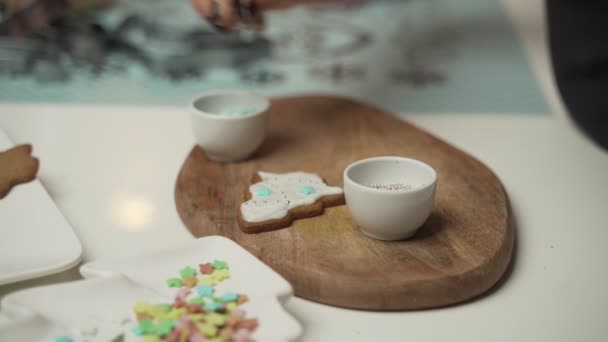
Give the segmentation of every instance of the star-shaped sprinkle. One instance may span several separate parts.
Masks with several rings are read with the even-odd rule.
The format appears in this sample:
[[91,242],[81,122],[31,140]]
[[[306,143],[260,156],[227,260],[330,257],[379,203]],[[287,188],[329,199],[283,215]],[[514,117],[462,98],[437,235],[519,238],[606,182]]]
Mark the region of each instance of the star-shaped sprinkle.
[[199,278],[197,284],[198,285],[205,285],[214,286],[216,285],[218,281],[215,279],[211,277],[207,277],[203,278]]
[[142,331],[140,327],[141,326],[137,326],[133,328],[132,331],[136,336],[140,336],[142,335]]
[[225,340],[229,340],[231,339],[233,334],[234,334],[234,330],[233,329],[229,327],[224,327],[219,333],[219,337],[224,339]]
[[175,301],[184,302],[185,302],[187,298],[191,293],[192,292],[190,288],[180,288],[176,294],[175,297]]
[[199,305],[201,306],[205,304],[205,302],[203,298],[199,297],[194,297],[188,302],[195,305]]
[[239,321],[241,322],[236,323],[236,328],[239,329],[246,329],[251,331],[255,330],[258,326],[259,324],[257,319],[248,319],[244,320]]
[[246,312],[244,310],[240,309],[236,310],[233,310],[235,311],[231,312],[230,316],[235,317],[244,318],[246,316]]
[[195,276],[197,272],[193,267],[188,266],[180,270],[180,274],[182,278],[185,278]]
[[207,323],[212,324],[218,326],[222,326],[225,324],[226,320],[226,316],[222,314],[214,313],[209,313],[206,318]]
[[249,297],[245,294],[240,294],[237,300],[238,305],[243,304],[249,301]]
[[226,310],[229,312],[233,312],[238,306],[239,305],[235,302],[231,302],[226,304]]
[[155,309],[156,308],[161,311],[165,313],[171,312],[172,308],[170,305],[166,304],[157,304],[159,305],[155,305]]
[[201,274],[206,275],[211,274],[214,270],[213,265],[212,267],[211,263],[206,263],[204,264],[200,264],[199,266],[199,270]]
[[258,189],[256,192],[257,195],[261,197],[268,197],[272,194],[272,190],[270,188],[265,187]]
[[196,277],[192,276],[193,277],[188,277],[184,278],[182,282],[184,287],[185,286],[191,288],[196,286],[198,280]]
[[152,317],[149,313],[139,312],[140,313],[136,313],[137,320],[139,321],[144,320],[148,320],[152,318]]
[[227,293],[218,298],[220,301],[225,303],[230,302],[235,302],[238,298],[238,294],[236,293]]
[[230,274],[228,269],[218,269],[209,276],[213,279],[219,282],[220,282],[226,279],[230,278]]
[[213,295],[215,291],[215,290],[212,286],[206,285],[201,285],[196,288],[196,289],[198,293],[201,297],[209,297]]
[[228,263],[224,261],[216,260],[214,260],[212,264],[213,268],[216,270],[220,270],[229,269]]
[[204,336],[197,332],[195,332],[189,337],[188,342],[203,342],[207,341],[204,337]]
[[220,303],[212,302],[214,303],[208,303],[204,305],[204,309],[208,311],[218,311],[223,309],[224,307],[224,305]]
[[190,304],[186,306],[186,308],[188,312],[194,314],[203,312],[203,307],[200,305],[194,304]]
[[226,320],[226,326],[233,327],[239,322],[241,318],[232,316],[229,316]]
[[218,330],[217,327],[214,326],[210,324],[204,323],[202,324],[197,324],[197,326],[200,332],[204,335],[208,337],[211,337],[216,335]]
[[167,280],[166,283],[169,287],[175,288],[176,287],[180,287],[182,286],[182,282],[181,279],[177,278],[171,278]]
[[154,334],[156,333],[156,328],[154,322],[151,320],[143,320],[139,322],[139,326],[140,330],[143,335]]
[[147,303],[149,302],[139,301],[141,302],[138,302],[134,305],[133,310],[137,313],[145,313],[149,312],[152,308],[151,304]]
[[159,322],[156,329],[156,333],[161,336],[165,336],[169,334],[172,330],[176,322],[172,321],[164,320]]
[[314,187],[308,186],[303,186],[298,189],[298,192],[304,195],[311,195],[316,193],[316,191]]
[[191,314],[188,316],[191,321],[196,322],[205,322],[206,316],[207,315],[198,313],[196,314]]
[[180,308],[178,309],[174,309],[174,310],[170,312],[165,316],[167,320],[178,320],[188,311],[184,308]]

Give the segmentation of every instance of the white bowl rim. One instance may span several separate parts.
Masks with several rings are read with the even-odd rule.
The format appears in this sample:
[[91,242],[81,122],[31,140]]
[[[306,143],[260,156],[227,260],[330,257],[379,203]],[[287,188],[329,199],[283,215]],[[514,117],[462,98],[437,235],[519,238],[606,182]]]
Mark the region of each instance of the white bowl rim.
[[[191,99],[188,108],[192,114],[214,120],[223,121],[233,121],[246,119],[264,114],[270,108],[270,101],[269,99],[254,92],[237,90],[215,90],[204,92],[196,96]],[[224,96],[226,95],[244,95],[258,98],[264,102],[264,106],[256,112],[240,116],[229,116],[213,114],[199,110],[195,105],[196,101],[202,99],[200,98],[215,96]]]
[[[396,196],[406,194],[413,194],[427,190],[435,185],[437,181],[437,173],[431,166],[421,161],[411,158],[396,156],[378,156],[359,160],[350,164],[350,165],[346,167],[343,175],[344,181],[349,183],[360,190],[368,191],[373,193],[382,194],[389,196]],[[381,161],[393,161],[398,160],[418,166],[430,172],[432,179],[429,183],[424,186],[408,190],[393,191],[387,190],[377,189],[363,185],[351,179],[348,174],[350,170],[360,165],[370,163]]]

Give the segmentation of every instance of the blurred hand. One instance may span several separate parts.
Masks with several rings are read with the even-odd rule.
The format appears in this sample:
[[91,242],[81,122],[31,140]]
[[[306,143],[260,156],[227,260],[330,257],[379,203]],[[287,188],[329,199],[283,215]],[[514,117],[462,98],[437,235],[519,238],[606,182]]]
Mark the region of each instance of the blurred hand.
[[[193,6],[199,15],[221,30],[232,30],[240,24],[259,28],[264,25],[263,12],[267,10],[286,8],[295,5],[313,2],[309,0],[191,0]],[[321,0],[315,0],[314,2],[318,2]]]

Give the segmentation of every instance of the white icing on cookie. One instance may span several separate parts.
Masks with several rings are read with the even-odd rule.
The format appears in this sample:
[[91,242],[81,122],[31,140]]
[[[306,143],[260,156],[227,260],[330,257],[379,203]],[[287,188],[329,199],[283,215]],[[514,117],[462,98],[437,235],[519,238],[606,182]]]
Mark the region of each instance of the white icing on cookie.
[[302,172],[295,172],[283,174],[277,174],[265,172],[259,172],[258,175],[262,178],[262,182],[251,185],[249,189],[252,195],[251,199],[241,204],[240,208],[243,219],[248,222],[260,222],[273,219],[280,219],[286,216],[290,210],[299,206],[308,205],[312,204],[324,196],[342,194],[343,190],[338,187],[331,187],[324,183],[321,177],[314,174]]

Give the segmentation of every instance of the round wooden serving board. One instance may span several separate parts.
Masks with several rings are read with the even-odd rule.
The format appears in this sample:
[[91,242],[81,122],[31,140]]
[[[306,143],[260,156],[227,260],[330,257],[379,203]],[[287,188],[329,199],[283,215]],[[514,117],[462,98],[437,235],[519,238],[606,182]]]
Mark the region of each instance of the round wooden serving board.
[[[501,183],[494,173],[477,160],[432,135],[377,109],[346,99],[330,97],[299,97],[273,100],[267,139],[257,154],[247,161],[225,164],[207,160],[201,147],[193,147],[179,174],[175,191],[177,209],[184,223],[195,236],[221,235],[233,239],[291,282],[297,296],[317,302],[349,308],[380,310],[402,310],[438,307],[465,301],[481,294],[494,285],[504,273],[511,259],[514,237],[508,200]],[[410,240],[390,242],[377,241],[364,236],[351,219],[346,206],[327,208],[321,216],[294,221],[292,226],[277,231],[255,234],[244,234],[237,225],[237,211],[243,201],[253,175],[258,171],[276,172],[305,171],[319,174],[331,185],[343,186],[342,175],[346,166],[359,159],[384,155],[407,156],[426,162],[436,169],[438,178],[435,207],[427,223]]]

